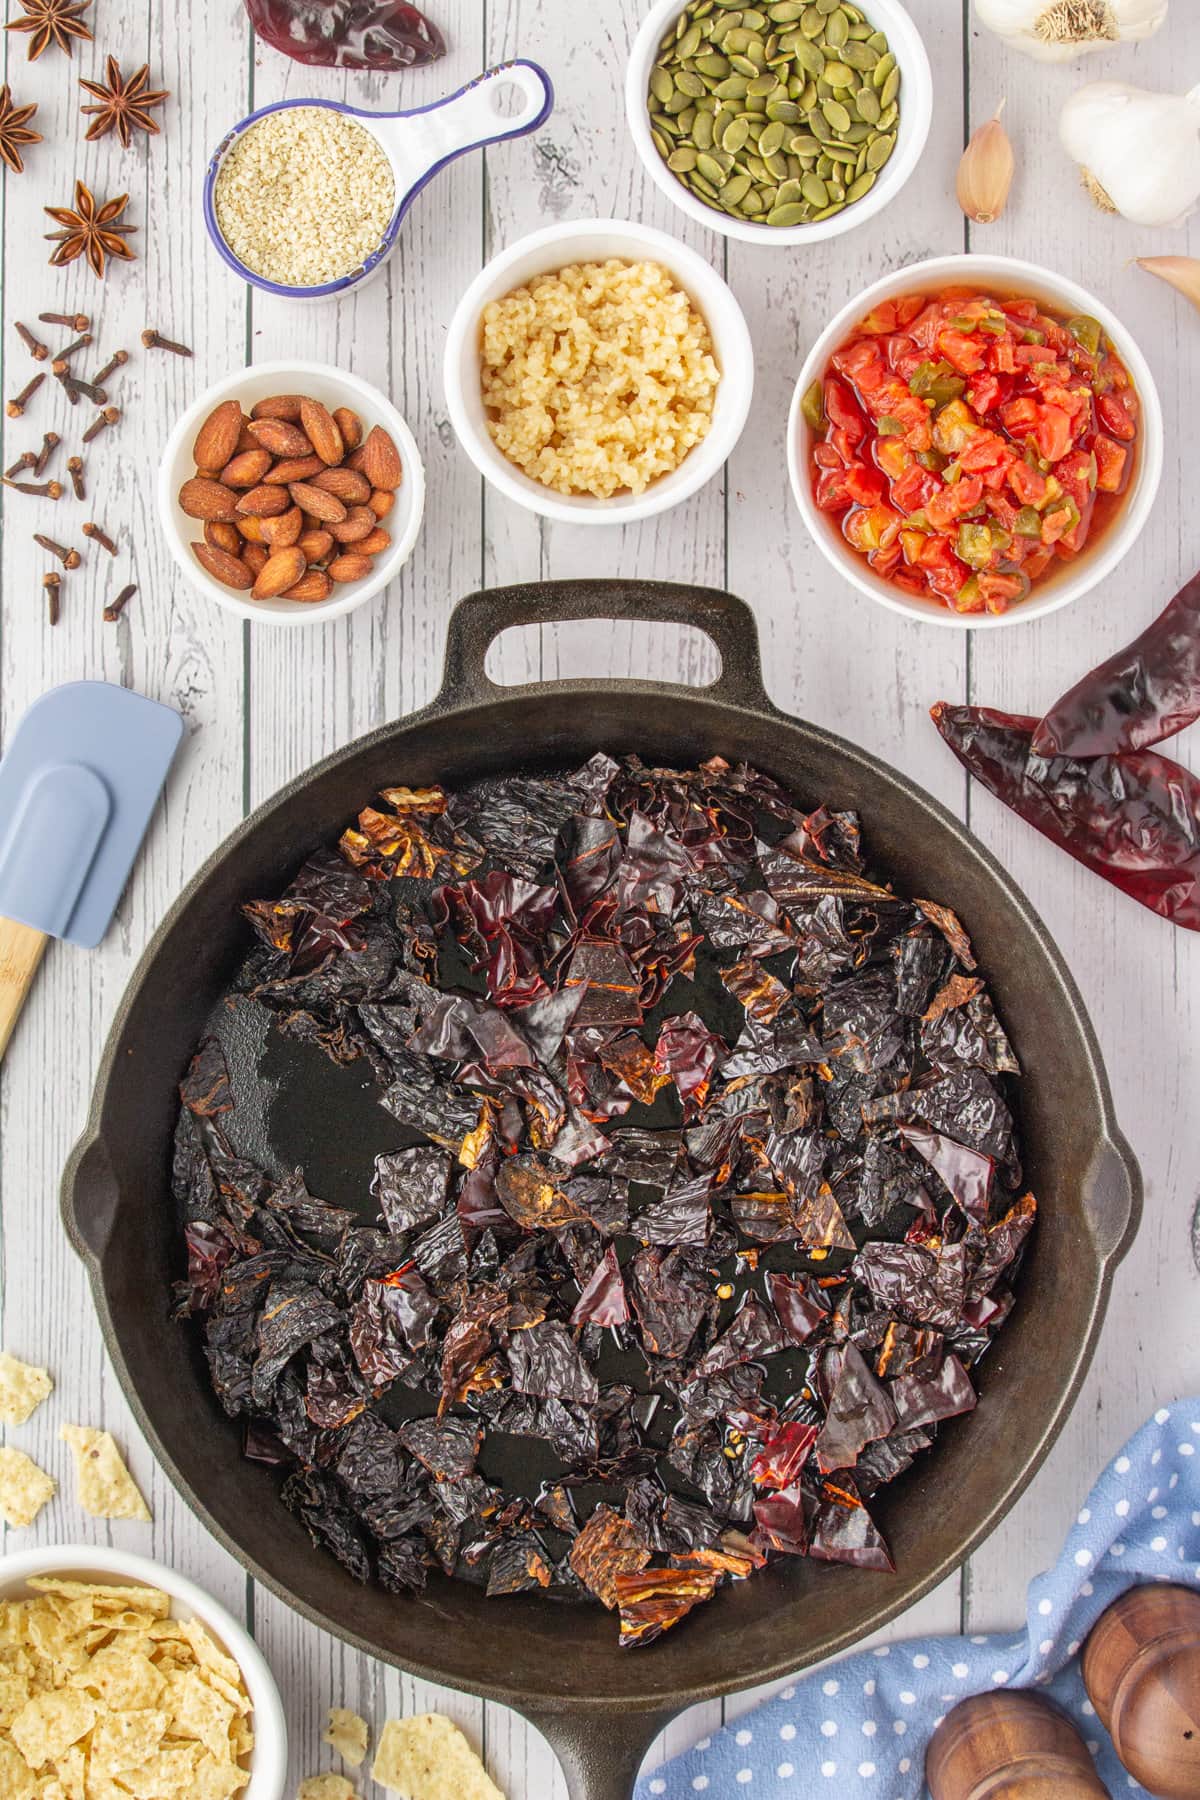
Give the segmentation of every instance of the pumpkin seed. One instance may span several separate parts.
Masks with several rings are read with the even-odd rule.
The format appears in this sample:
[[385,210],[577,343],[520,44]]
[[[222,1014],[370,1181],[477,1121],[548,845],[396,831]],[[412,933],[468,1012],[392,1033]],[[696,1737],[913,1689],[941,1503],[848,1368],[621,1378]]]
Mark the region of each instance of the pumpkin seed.
[[718,80],[725,78],[731,71],[730,61],[725,55],[714,52],[708,52],[695,57],[695,69],[703,76]]
[[697,166],[697,152],[693,146],[684,144],[677,147],[673,150],[667,159],[667,165],[672,172],[680,174],[688,173]]
[[825,63],[824,79],[833,89],[852,89],[855,84],[855,73],[847,64],[837,61],[830,61]]
[[750,176],[743,173],[732,176],[723,187],[721,197],[723,205],[732,211],[736,210],[749,192],[752,185]]
[[885,134],[874,139],[869,146],[867,158],[867,168],[872,171],[880,170],[891,156],[896,140],[894,134]]
[[709,112],[698,112],[692,131],[692,140],[696,150],[709,150],[713,146],[715,127],[714,115]]
[[800,28],[804,37],[813,40],[823,35],[825,27],[823,16],[814,3],[806,10],[800,22]]
[[744,147],[750,135],[750,124],[746,117],[730,114],[727,118],[719,136],[720,149],[734,155]]
[[825,60],[823,51],[817,43],[802,37],[798,42],[793,54],[795,62],[806,75],[817,80],[824,74]]
[[799,107],[793,100],[771,99],[767,101],[766,112],[768,120],[781,122],[787,125],[795,125],[801,122],[802,114]]
[[880,91],[880,99],[882,107],[887,108],[895,101],[899,93],[901,81],[900,71],[897,66],[890,72]]
[[657,151],[664,161],[668,161],[673,152],[673,147],[669,138],[656,128],[652,128],[651,137]]
[[[878,60],[878,54],[866,44],[851,40],[840,50],[840,59],[861,73],[869,73],[875,66]],[[701,66],[701,59],[697,59],[697,67]]]
[[872,170],[868,170],[858,175],[846,191],[846,203],[853,203],[865,197],[874,185],[877,178],[876,172]]
[[872,82],[877,91],[882,89],[889,76],[897,66],[895,56],[889,51],[881,55],[872,74]]
[[773,122],[764,129],[759,139],[758,147],[760,156],[767,161],[782,148],[785,140],[786,128],[782,122]]
[[852,123],[850,115],[846,108],[841,102],[831,99],[824,99],[820,104],[825,119],[832,130],[837,133],[848,131]]
[[780,25],[791,24],[801,18],[805,10],[805,0],[777,0],[768,9],[768,15],[773,24]]
[[654,99],[664,106],[674,91],[674,83],[671,75],[668,70],[660,65],[656,65],[651,73],[650,82],[650,91]]
[[850,21],[840,7],[829,16],[824,35],[827,48],[839,51],[848,41],[850,29]]
[[818,173],[811,171],[803,177],[802,186],[803,195],[814,207],[821,208],[828,204],[829,197],[826,183]]
[[767,216],[767,224],[779,228],[793,227],[804,222],[806,217],[806,208],[796,201],[776,205]]
[[873,125],[878,122],[882,109],[879,97],[873,88],[863,87],[858,90],[854,96],[857,111],[861,120]]

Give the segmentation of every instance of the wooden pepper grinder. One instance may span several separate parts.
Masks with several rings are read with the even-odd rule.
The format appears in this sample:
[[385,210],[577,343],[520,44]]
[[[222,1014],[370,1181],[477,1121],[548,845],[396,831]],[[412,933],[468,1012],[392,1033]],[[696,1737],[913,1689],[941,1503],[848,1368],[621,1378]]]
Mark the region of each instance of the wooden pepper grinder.
[[1082,1672],[1087,1692],[1125,1768],[1152,1794],[1167,1800],[1195,1800],[1200,1793],[1200,1593],[1176,1585],[1154,1584],[1131,1588],[1106,1611],[1091,1632],[1084,1650]]
[[953,1709],[934,1733],[926,1751],[925,1776],[933,1800],[1109,1800],[1109,1792],[1095,1772],[1088,1748],[1070,1721],[1049,1700],[1025,1690],[1000,1690],[966,1699]]

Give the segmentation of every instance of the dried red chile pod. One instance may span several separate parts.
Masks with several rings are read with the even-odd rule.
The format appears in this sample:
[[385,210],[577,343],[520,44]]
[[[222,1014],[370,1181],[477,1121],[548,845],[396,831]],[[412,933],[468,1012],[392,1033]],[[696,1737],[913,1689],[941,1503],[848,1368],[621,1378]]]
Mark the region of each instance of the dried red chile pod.
[[980,707],[956,707],[940,702],[931,712],[940,734],[969,772],[1016,813],[1084,865],[1156,913],[1187,929],[1200,930],[1200,781],[1180,765],[1153,751],[1131,751],[1081,760],[1037,757],[1030,749],[1037,720]]
[[1170,738],[1200,717],[1200,577],[1197,573],[1141,635],[1086,675],[1047,712],[1034,733],[1033,748],[1040,755],[1090,756],[1141,748]]
[[390,72],[435,61],[445,53],[446,45],[441,32],[415,7],[402,0],[244,0],[255,33],[268,44],[297,61],[308,64]]

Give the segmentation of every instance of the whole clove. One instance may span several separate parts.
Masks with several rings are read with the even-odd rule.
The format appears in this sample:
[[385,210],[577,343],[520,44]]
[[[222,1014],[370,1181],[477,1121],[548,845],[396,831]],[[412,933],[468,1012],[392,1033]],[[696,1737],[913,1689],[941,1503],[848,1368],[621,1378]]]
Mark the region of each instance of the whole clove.
[[14,328],[21,339],[35,360],[42,361],[46,359],[49,354],[48,346],[43,343],[33,334],[31,330],[20,321],[14,321]]
[[43,575],[43,586],[46,595],[49,626],[56,626],[60,618],[60,597],[61,577],[53,571]]
[[79,332],[88,330],[91,322],[89,316],[81,313],[75,314],[44,312],[38,315],[39,322],[71,328]]
[[94,341],[90,333],[84,333],[57,354],[51,365],[54,374],[60,376],[69,368],[69,359],[80,350],[89,346]]
[[57,377],[65,391],[71,404],[76,405],[81,395],[102,406],[107,401],[107,391],[97,384],[64,373]]
[[73,570],[79,567],[82,559],[78,550],[63,546],[43,534],[34,533],[34,541],[60,561],[66,570]]
[[56,501],[62,497],[63,489],[61,484],[54,480],[41,483],[24,482],[4,477],[3,484],[21,493],[37,497],[44,497]]
[[75,498],[82,501],[85,497],[84,472],[84,465],[81,457],[75,455],[68,459],[67,468],[70,476]]
[[35,376],[19,394],[7,402],[6,411],[8,416],[15,419],[21,417],[27,404],[45,379],[44,371]]
[[106,407],[97,416],[89,428],[83,433],[82,443],[89,444],[105,430],[117,423],[121,417],[121,409],[114,407]]
[[106,365],[93,378],[95,385],[100,386],[118,369],[129,361],[129,353],[123,350],[117,350]]
[[89,521],[83,525],[82,529],[84,536],[97,543],[111,555],[116,556],[117,552],[117,544],[94,522]]
[[41,450],[36,454],[32,467],[35,477],[40,479],[43,474],[52,454],[60,442],[59,434],[49,431],[44,434]]
[[191,349],[185,345],[168,339],[152,328],[146,328],[141,335],[141,342],[146,349],[159,348],[181,356],[190,357],[193,353]]
[[117,595],[111,603],[104,608],[103,617],[105,622],[114,622],[119,619],[129,601],[137,591],[136,584],[128,584]]
[[12,480],[19,475],[26,469],[32,469],[37,461],[36,452],[26,451],[20,455],[12,465],[4,471],[5,480]]

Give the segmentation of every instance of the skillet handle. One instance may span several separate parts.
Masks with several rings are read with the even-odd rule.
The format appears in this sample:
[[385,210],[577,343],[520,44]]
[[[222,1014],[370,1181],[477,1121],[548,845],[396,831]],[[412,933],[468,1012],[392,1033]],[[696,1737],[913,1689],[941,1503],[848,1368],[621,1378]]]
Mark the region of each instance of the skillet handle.
[[1097,1148],[1086,1181],[1088,1223],[1096,1250],[1105,1263],[1115,1265],[1125,1256],[1139,1227],[1143,1204],[1143,1182],[1140,1168],[1128,1143],[1119,1133],[1103,1138]]
[[[747,603],[723,590],[669,583],[620,579],[543,582],[482,591],[460,601],[449,620],[442,689],[429,710],[437,713],[494,701],[500,696],[523,691],[493,683],[486,674],[485,661],[490,644],[505,630],[525,624],[548,625],[567,620],[640,621],[685,625],[703,631],[715,644],[721,656],[721,671],[715,682],[694,691],[706,698],[772,716],[777,712],[764,689],[756,618]],[[618,681],[598,684],[618,688],[627,684]],[[644,694],[646,683],[637,683],[637,691]]]
[[618,1714],[609,1713],[554,1712],[523,1706],[519,1711],[551,1744],[563,1769],[570,1800],[631,1800],[642,1762],[653,1741],[674,1716],[674,1711]]

